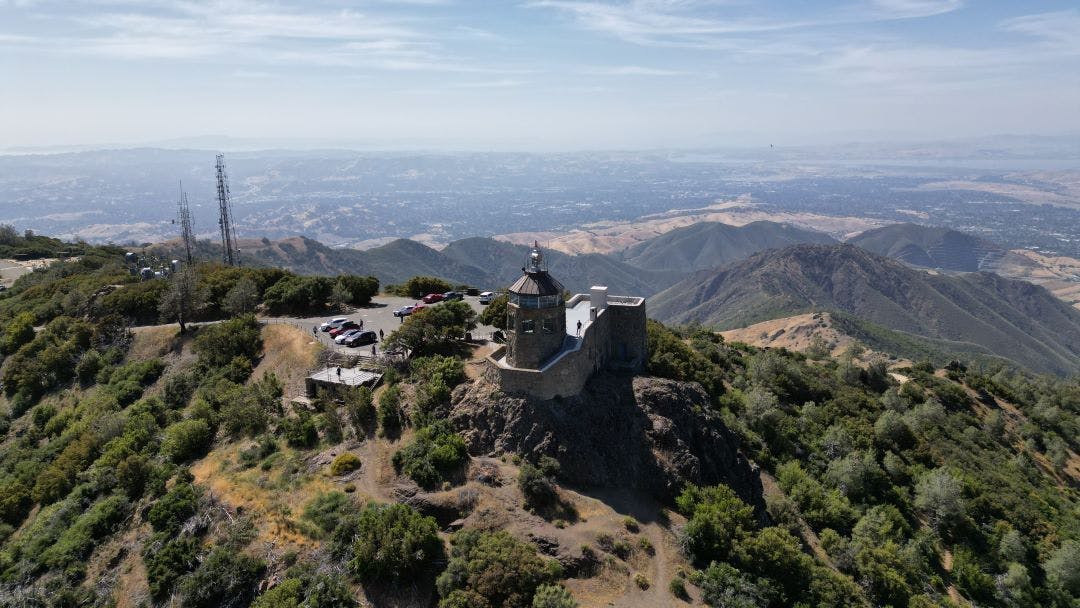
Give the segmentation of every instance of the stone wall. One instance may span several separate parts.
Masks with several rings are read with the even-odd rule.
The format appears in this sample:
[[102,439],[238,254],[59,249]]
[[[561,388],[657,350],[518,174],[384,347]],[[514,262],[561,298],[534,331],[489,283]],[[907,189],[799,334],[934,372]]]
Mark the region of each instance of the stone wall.
[[[646,358],[645,305],[641,297],[622,302],[609,300],[607,308],[599,313],[596,319],[587,326],[577,348],[565,351],[539,370],[502,367],[498,362],[506,354],[506,347],[501,347],[489,355],[487,363],[487,377],[499,385],[503,392],[525,394],[542,399],[577,395],[591,376],[601,369],[612,369],[639,371],[644,368]],[[589,297],[578,295],[570,303]]]
[[[508,328],[507,337],[508,358],[515,367],[528,368],[539,368],[542,362],[546,361],[558,352],[562,346],[566,335],[566,314],[564,305],[550,308],[538,309],[521,308],[513,304],[508,304],[508,320],[513,324]],[[525,333],[522,326],[524,321],[532,321],[534,325],[532,333]],[[542,325],[546,319],[552,324],[551,332],[545,332]]]

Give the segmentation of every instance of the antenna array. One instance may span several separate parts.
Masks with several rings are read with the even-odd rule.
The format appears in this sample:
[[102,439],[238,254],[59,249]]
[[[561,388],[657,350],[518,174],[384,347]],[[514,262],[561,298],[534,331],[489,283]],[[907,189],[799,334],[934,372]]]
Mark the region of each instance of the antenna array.
[[228,182],[223,154],[218,154],[216,159],[217,190],[219,206],[219,224],[221,232],[223,255],[223,264],[230,266],[240,266],[239,252],[236,248],[236,240]]
[[185,263],[190,266],[194,262],[195,240],[187,194],[183,189],[181,183],[180,196],[178,204],[179,208],[179,217],[181,228],[181,239],[185,254]]

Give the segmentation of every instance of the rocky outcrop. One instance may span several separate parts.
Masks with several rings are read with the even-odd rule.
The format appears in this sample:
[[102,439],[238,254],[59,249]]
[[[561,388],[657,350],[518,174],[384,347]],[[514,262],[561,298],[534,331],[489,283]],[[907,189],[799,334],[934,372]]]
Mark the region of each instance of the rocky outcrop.
[[502,394],[496,386],[482,379],[455,391],[450,420],[462,434],[474,454],[517,453],[527,457],[554,456],[561,462],[564,482],[578,486],[628,488],[645,490],[663,500],[670,500],[687,483],[706,484],[725,483],[737,491],[747,502],[761,508],[761,485],[755,468],[738,449],[737,439],[710,410],[707,394],[696,384],[647,377],[601,374],[591,379],[580,396],[543,400]]

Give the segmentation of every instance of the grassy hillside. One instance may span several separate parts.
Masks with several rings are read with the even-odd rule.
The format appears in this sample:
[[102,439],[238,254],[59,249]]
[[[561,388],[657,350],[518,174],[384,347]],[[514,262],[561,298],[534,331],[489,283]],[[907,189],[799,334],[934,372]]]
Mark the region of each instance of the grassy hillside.
[[722,328],[738,327],[773,318],[817,310],[844,312],[885,328],[930,339],[973,345],[968,351],[982,350],[1039,371],[1071,374],[1080,368],[1080,314],[1042,288],[984,273],[944,276],[919,271],[852,246],[804,246],[762,253],[742,262],[714,271],[704,271],[653,297],[648,304],[652,317],[675,324],[692,322]]

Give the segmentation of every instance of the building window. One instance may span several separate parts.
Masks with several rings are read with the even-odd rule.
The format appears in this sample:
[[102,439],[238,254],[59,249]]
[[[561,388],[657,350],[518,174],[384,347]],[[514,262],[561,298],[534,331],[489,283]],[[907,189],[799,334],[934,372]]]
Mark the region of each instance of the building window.
[[535,333],[535,321],[530,319],[531,320],[523,320],[521,324],[522,332],[526,334],[531,334]]
[[555,324],[553,319],[544,319],[542,322],[542,332],[549,334],[554,333],[555,329]]

